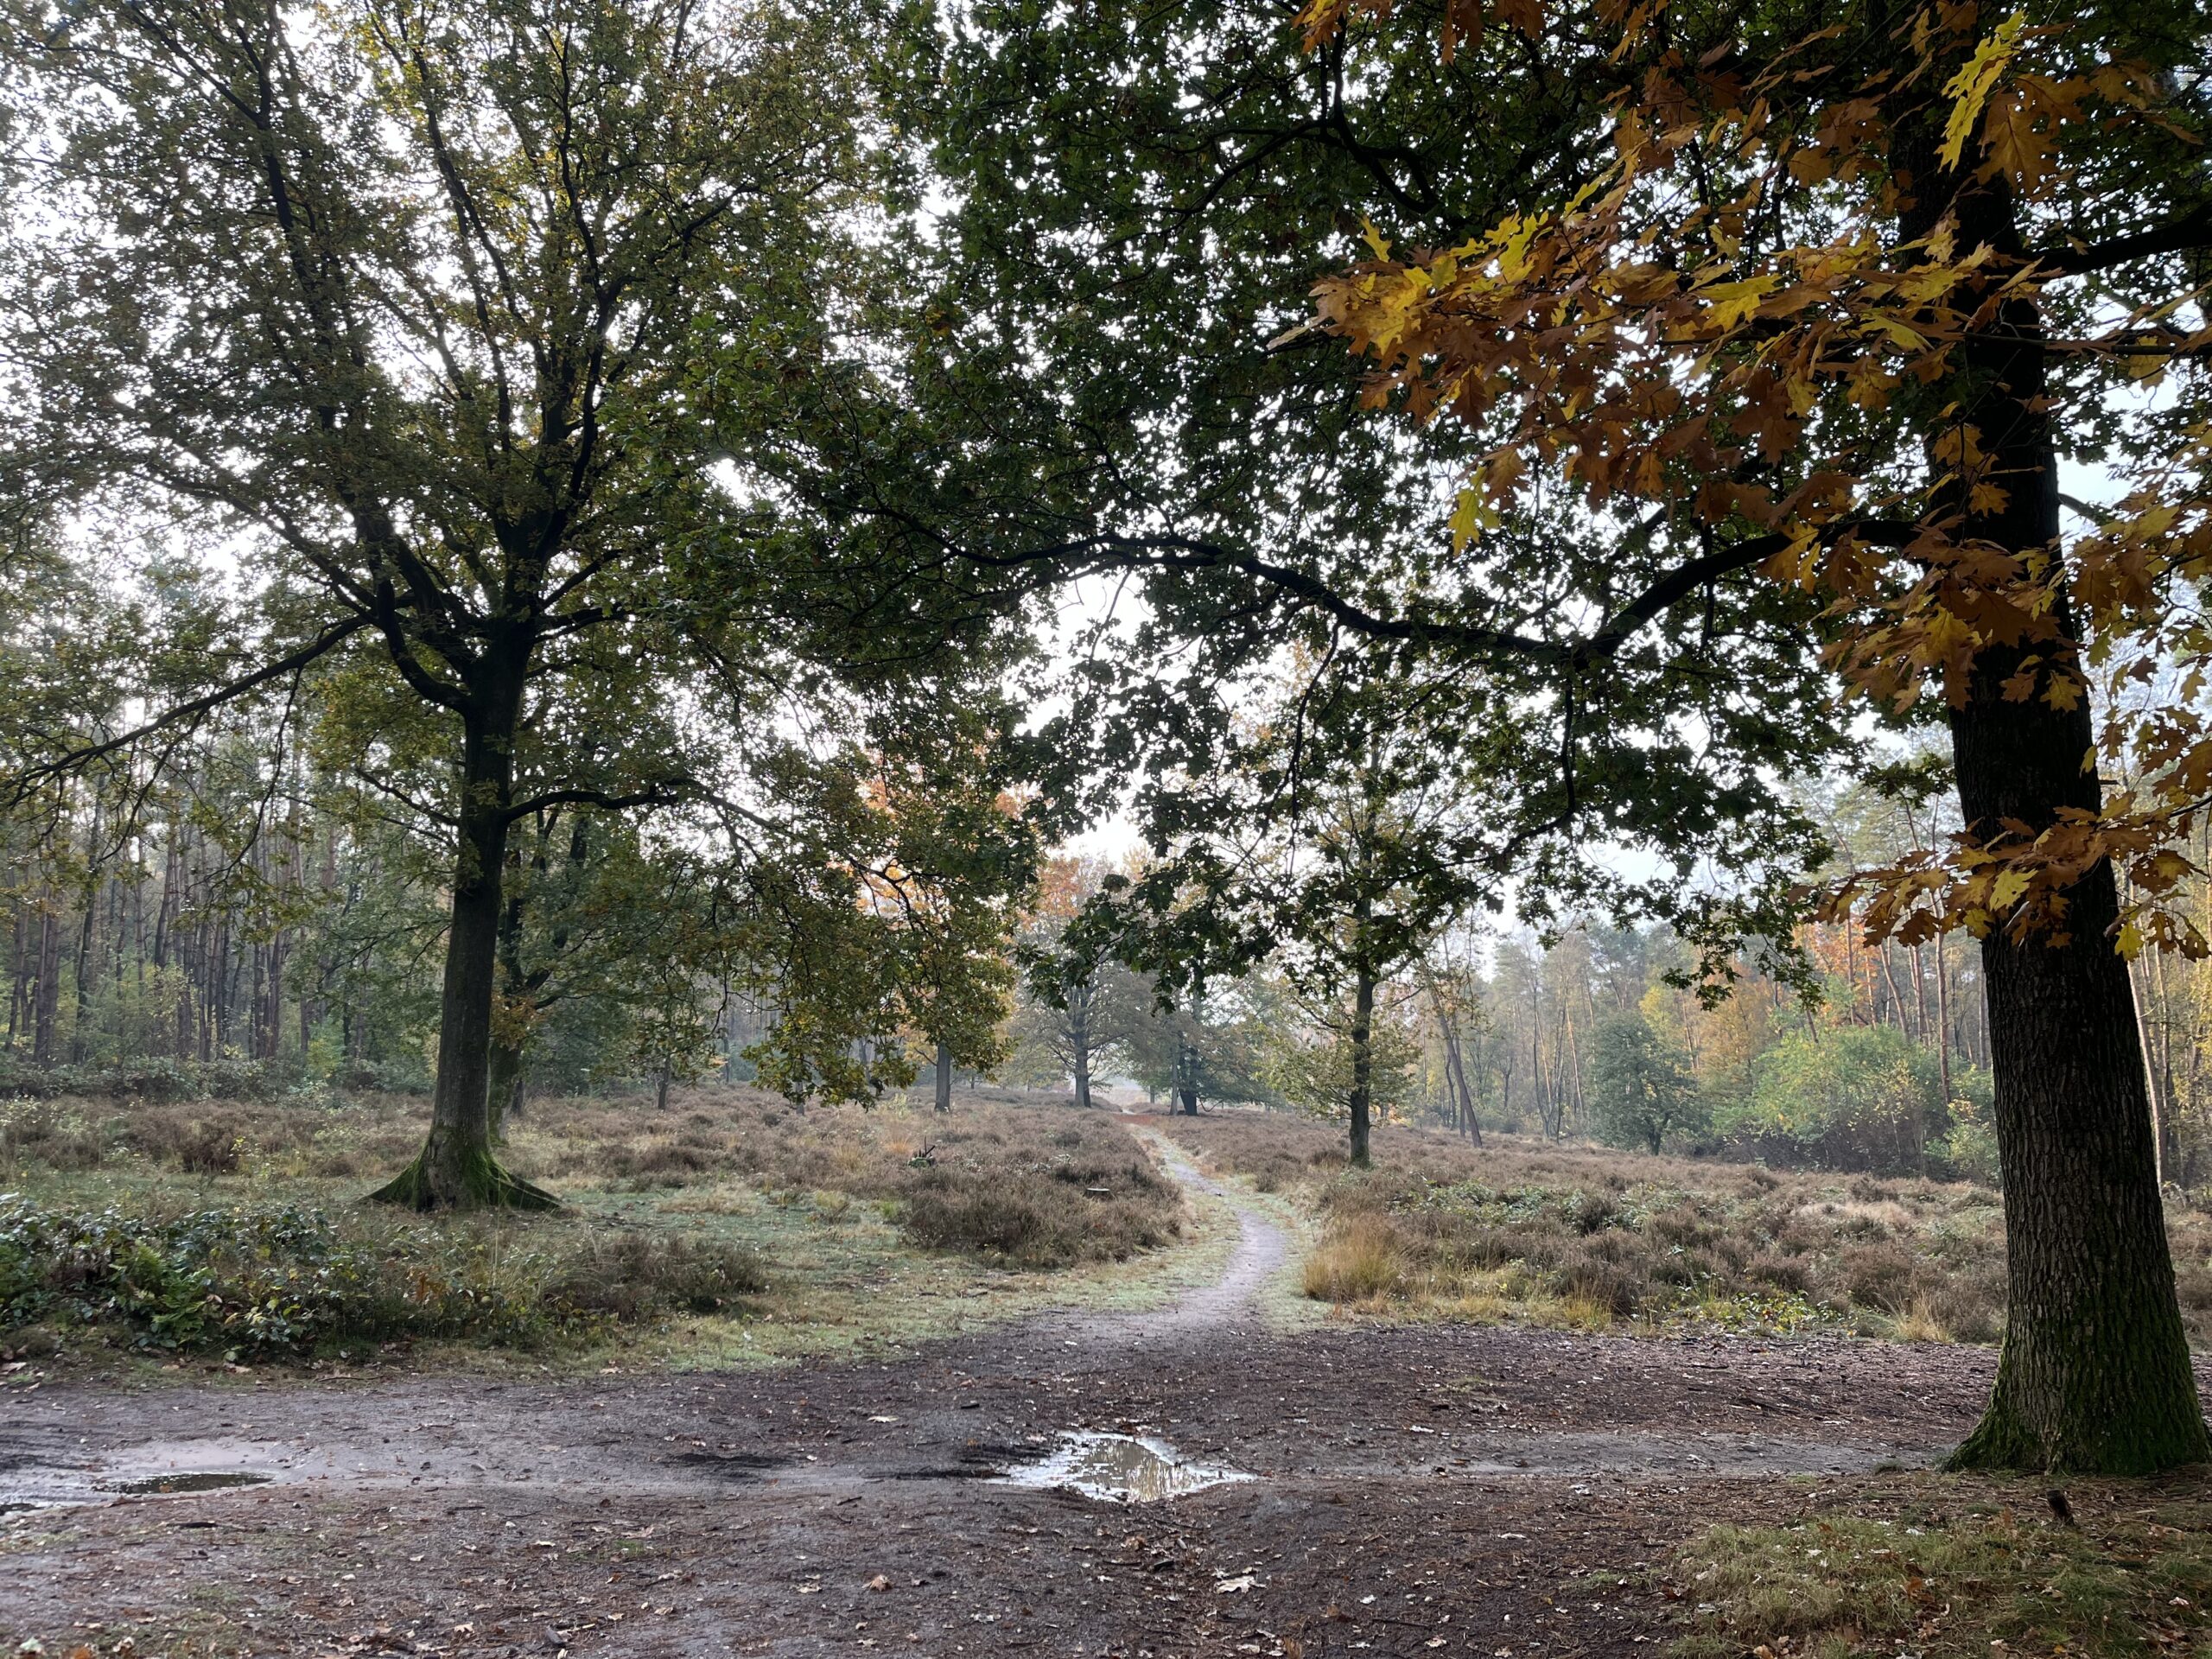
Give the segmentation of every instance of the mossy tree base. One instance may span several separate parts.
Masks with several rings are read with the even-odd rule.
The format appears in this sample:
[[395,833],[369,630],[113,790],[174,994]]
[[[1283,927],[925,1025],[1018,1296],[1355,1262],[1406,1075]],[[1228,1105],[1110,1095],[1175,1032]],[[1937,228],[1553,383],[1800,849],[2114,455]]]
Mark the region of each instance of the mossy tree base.
[[422,1153],[391,1181],[365,1196],[365,1202],[385,1203],[418,1211],[503,1209],[531,1211],[550,1211],[560,1207],[558,1198],[501,1166],[487,1147],[442,1148],[435,1132]]
[[2037,1433],[2018,1413],[2001,1402],[1993,1402],[1974,1430],[1942,1465],[1949,1471],[2042,1472],[2119,1477],[2146,1476],[2212,1461],[2212,1451],[2202,1421],[2120,1427],[2087,1440],[2056,1440]]
[[2185,1359],[2172,1386],[2158,1387],[2156,1379],[2174,1368],[2158,1363],[2158,1355],[2115,1356],[2113,1369],[2089,1364],[2065,1381],[2099,1397],[2067,1399],[2063,1387],[2048,1390],[2051,1396],[2040,1414],[2026,1409],[2015,1355],[2003,1356],[1991,1402],[1978,1426],[1942,1465],[1952,1471],[2024,1471],[2121,1477],[2146,1476],[2212,1460],[2212,1444]]

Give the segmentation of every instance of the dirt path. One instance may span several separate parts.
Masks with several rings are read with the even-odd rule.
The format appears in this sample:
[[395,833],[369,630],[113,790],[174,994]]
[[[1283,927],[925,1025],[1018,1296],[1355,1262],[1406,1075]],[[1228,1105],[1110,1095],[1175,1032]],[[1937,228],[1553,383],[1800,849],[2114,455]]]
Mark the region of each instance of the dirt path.
[[[368,1651],[654,1654],[1009,1651],[1144,1655],[1626,1651],[1660,1633],[1666,1604],[1646,1585],[1591,1592],[1592,1573],[1628,1576],[1702,1522],[1805,1502],[1790,1474],[1862,1479],[1884,1463],[1918,1463],[1962,1432],[1987,1383],[1989,1357],[1975,1351],[1834,1342],[1660,1341],[1496,1329],[1338,1325],[1277,1333],[1261,1319],[1263,1291],[1295,1255],[1284,1228],[1147,1135],[1171,1174],[1236,1214],[1239,1237],[1217,1279],[1151,1313],[1049,1317],[944,1342],[898,1363],[814,1364],[773,1371],[505,1384],[462,1378],[131,1390],[75,1386],[0,1398],[0,1492],[67,1503],[11,1516],[0,1531],[0,1637],[111,1646],[127,1631],[141,1653]],[[1143,1433],[1256,1478],[1160,1504],[1125,1508],[995,1480],[1084,1429]],[[266,1483],[182,1497],[118,1497],[115,1484],[188,1472],[258,1474]]]

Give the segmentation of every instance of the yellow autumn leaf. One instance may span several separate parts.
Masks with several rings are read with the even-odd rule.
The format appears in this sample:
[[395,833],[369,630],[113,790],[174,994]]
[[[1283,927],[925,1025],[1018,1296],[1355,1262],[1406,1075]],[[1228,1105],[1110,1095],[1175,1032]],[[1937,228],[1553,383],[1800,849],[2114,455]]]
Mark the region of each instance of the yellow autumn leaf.
[[1516,214],[1503,221],[1491,235],[1497,247],[1501,277],[1508,283],[1519,282],[1528,274],[1529,266],[1528,252],[1542,223],[1541,216]]
[[1879,332],[1898,346],[1908,351],[1918,351],[1925,349],[1929,343],[1925,337],[1903,322],[1892,317],[1877,314],[1867,318],[1867,326]]
[[1946,94],[1954,99],[1940,153],[1944,166],[1955,168],[1960,163],[1966,141],[1974,132],[1989,98],[2015,53],[2026,22],[2024,12],[2016,11],[1977,48],[1972,58],[1957,73],[1945,88]]
[[2120,953],[2125,959],[2132,962],[2140,954],[2145,942],[2142,933],[2132,920],[2122,925],[2118,934],[2117,947]]
[[2031,111],[2022,99],[2005,96],[1992,103],[1983,126],[1983,147],[1989,159],[1980,172],[1983,177],[2007,176],[2023,194],[2030,194],[2052,168],[2052,141],[2037,128]]
[[2053,709],[2069,710],[2078,705],[2082,697],[2082,689],[2080,683],[2069,675],[2054,673],[2050,677],[2042,700]]
[[1389,260],[1391,245],[1376,229],[1363,213],[1360,218],[1363,238],[1377,263]]
[[1486,529],[1495,526],[1498,516],[1483,499],[1479,491],[1471,486],[1460,491],[1449,521],[1454,553],[1461,552]]
[[1739,281],[1715,283],[1698,290],[1698,296],[1711,305],[1705,320],[1712,327],[1724,331],[1732,329],[1754,315],[1763,299],[1782,283],[1780,274],[1770,272]]
[[2014,868],[2005,870],[1996,876],[1990,896],[1990,906],[1993,910],[2001,912],[2010,909],[2024,895],[2032,884],[2032,877],[2029,872]]

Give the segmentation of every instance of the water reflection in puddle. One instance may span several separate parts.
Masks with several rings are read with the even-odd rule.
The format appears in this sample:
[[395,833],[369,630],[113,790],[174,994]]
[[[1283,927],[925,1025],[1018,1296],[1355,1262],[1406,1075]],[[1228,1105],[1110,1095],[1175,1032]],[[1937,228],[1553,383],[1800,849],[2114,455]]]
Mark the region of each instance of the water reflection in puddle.
[[1016,1468],[1002,1478],[1007,1484],[1037,1489],[1065,1489],[1103,1500],[1123,1503],[1148,1503],[1222,1484],[1251,1481],[1250,1473],[1184,1459],[1170,1446],[1157,1439],[1096,1431],[1064,1433],[1059,1448],[1039,1461]]
[[102,1483],[104,1490],[124,1495],[145,1495],[197,1493],[269,1483],[272,1478],[267,1474],[244,1471],[182,1471]]

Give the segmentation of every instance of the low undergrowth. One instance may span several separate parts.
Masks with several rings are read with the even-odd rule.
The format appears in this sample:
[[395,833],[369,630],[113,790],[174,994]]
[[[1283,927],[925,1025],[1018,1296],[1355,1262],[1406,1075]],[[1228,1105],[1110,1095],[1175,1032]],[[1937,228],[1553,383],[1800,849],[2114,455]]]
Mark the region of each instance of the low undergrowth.
[[[1770,1171],[1763,1166],[1662,1158],[1496,1137],[1479,1151],[1448,1136],[1407,1128],[1378,1132],[1372,1170],[1349,1168],[1336,1130],[1294,1119],[1224,1118],[1177,1121],[1173,1131],[1212,1164],[1309,1203],[1321,1222],[1321,1239],[1306,1265],[1305,1290],[1315,1299],[1373,1308],[1598,1328],[1706,1324],[1778,1332],[1823,1325],[1910,1339],[1993,1341],[2001,1328],[2005,1263],[2000,1204],[1995,1192],[1972,1185]],[[2202,1262],[2212,1238],[2192,1217],[2176,1241],[2185,1259]]]
[[623,1328],[741,1313],[779,1352],[804,1349],[792,1327],[887,1328],[910,1316],[861,1306],[899,1259],[950,1263],[910,1294],[940,1304],[979,1266],[1041,1273],[1126,1260],[1177,1237],[1184,1224],[1180,1195],[1111,1118],[1060,1107],[963,1100],[950,1117],[905,1105],[798,1109],[753,1090],[681,1090],[663,1111],[649,1097],[531,1101],[501,1154],[513,1172],[556,1193],[565,1208],[550,1217],[416,1216],[358,1202],[420,1149],[423,1103],[406,1097],[309,1096],[267,1101],[16,1099],[0,1105],[0,1351],[29,1351],[76,1331],[126,1348],[278,1357],[426,1338],[515,1349],[607,1340]]
[[269,1210],[216,1208],[161,1217],[63,1211],[0,1198],[0,1343],[34,1351],[75,1327],[104,1327],[140,1350],[221,1353],[231,1359],[291,1357],[397,1339],[454,1338],[523,1347],[595,1334],[607,1325],[719,1309],[766,1287],[765,1267],[750,1251],[709,1240],[575,1228],[524,1234],[494,1222],[396,1223],[377,1214],[338,1214],[289,1205]]
[[2065,1497],[2074,1525],[2058,1519],[2038,1487],[1995,1492],[1944,1483],[1948,1502],[1897,1502],[1889,1516],[1828,1512],[1777,1528],[1715,1527],[1681,1554],[1664,1588],[1681,1605],[1689,1630],[1672,1649],[1683,1659],[1850,1659],[1853,1656],[1952,1655],[2000,1659],[2009,1653],[2059,1654],[2082,1659],[2199,1651],[2212,1624],[2212,1508],[2200,1475],[2149,1485],[2098,1483],[2071,1487]]

